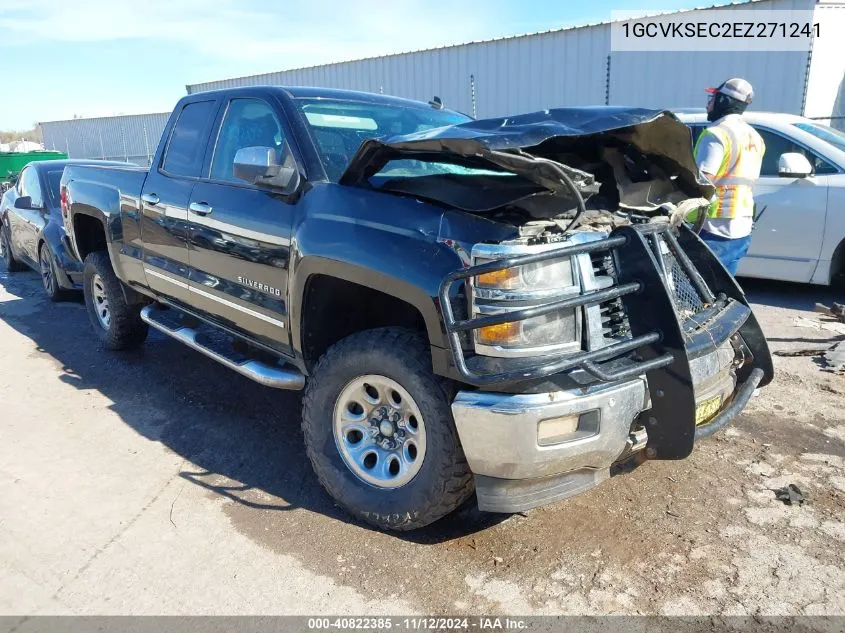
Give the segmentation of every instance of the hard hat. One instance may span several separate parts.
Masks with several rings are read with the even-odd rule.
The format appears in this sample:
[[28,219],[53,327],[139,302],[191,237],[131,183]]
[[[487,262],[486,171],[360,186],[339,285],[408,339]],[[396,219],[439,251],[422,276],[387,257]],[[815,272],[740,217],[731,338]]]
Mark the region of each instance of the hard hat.
[[743,103],[748,104],[752,102],[754,94],[751,84],[747,81],[741,78],[733,78],[723,82],[718,88],[707,88],[705,91],[711,94],[721,93]]

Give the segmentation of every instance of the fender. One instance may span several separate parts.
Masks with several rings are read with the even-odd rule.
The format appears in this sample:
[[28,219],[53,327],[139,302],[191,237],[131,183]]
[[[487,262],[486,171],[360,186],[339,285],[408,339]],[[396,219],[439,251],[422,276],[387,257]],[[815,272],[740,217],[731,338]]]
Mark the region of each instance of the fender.
[[65,231],[61,224],[49,221],[38,237],[38,248],[40,249],[42,244],[46,244],[55,259],[55,273],[60,286],[65,289],[74,289],[74,280],[70,278],[69,273],[80,274],[82,269],[82,264],[68,247],[68,243],[65,237]]
[[[83,215],[91,217],[98,221],[103,227],[107,250],[116,275],[124,282],[127,278],[121,254],[123,235],[121,208],[121,194],[117,188],[81,180],[70,180],[65,183],[70,203],[65,226],[74,255],[81,263],[83,259],[75,231],[76,227],[76,218]],[[144,301],[144,296],[123,282],[121,286],[127,303],[139,303]]]
[[120,209],[120,194],[116,188],[91,182],[71,180],[66,185],[69,201],[69,221],[66,226],[75,253],[82,261],[81,253],[75,233],[76,217],[80,215],[90,216],[100,221],[104,229],[106,242],[111,253],[111,244],[122,239],[122,231]]
[[291,336],[294,350],[298,356],[303,356],[302,326],[302,312],[308,280],[315,275],[325,275],[378,290],[403,301],[414,307],[421,315],[425,324],[434,359],[437,373],[448,373],[443,366],[443,358],[451,362],[436,296],[432,296],[429,289],[408,282],[387,274],[347,262],[341,262],[324,257],[316,256],[302,259],[298,264],[289,289],[293,299],[289,304],[291,308]]
[[297,356],[303,357],[302,323],[305,295],[309,279],[315,275],[325,275],[377,290],[401,300],[415,308],[422,316],[430,343],[435,373],[450,376],[451,355],[443,326],[437,295],[440,283],[444,276],[463,264],[452,250],[436,241],[440,213],[429,214],[427,226],[412,230],[368,222],[352,215],[337,216],[316,214],[300,224],[291,245],[290,275],[288,284],[291,344]]
[[[458,378],[444,328],[438,295],[441,281],[455,270],[468,265],[468,253],[477,241],[499,241],[513,235],[513,229],[472,214],[447,209],[414,199],[355,187],[329,184],[316,186],[300,200],[299,215],[293,226],[288,286],[291,344],[297,356],[303,357],[302,312],[308,279],[315,274],[325,275],[374,289],[401,300],[414,307],[422,315],[431,348],[434,372],[441,375]],[[456,284],[452,295],[457,296],[461,289]]]

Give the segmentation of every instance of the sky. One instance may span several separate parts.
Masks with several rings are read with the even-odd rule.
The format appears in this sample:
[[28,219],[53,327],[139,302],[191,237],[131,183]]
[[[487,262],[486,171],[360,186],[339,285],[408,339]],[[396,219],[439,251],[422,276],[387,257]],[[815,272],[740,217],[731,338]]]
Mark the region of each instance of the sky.
[[188,84],[349,60],[609,20],[612,10],[666,11],[710,4],[701,0],[454,0],[450,2],[426,0],[274,0],[0,0],[0,57],[6,62],[0,107],[0,130],[27,129],[38,122],[73,118],[170,111]]

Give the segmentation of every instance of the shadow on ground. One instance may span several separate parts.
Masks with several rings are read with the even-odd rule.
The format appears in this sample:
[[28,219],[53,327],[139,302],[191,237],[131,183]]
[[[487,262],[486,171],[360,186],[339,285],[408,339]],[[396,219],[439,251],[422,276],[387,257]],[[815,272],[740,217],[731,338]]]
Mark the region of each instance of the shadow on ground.
[[[180,475],[187,481],[248,508],[271,512],[301,509],[345,522],[355,522],[342,509],[338,508],[318,484],[304,452],[300,426],[300,393],[270,390],[221,367],[213,361],[154,331],[142,349],[127,353],[110,353],[104,350],[90,327],[80,296],[61,304],[51,304],[43,295],[38,274],[28,272],[9,275],[3,269],[0,279],[10,297],[0,304],[0,318],[35,342],[39,350],[61,363],[60,380],[81,390],[95,389],[113,402],[110,408],[143,437],[160,442],[195,466],[185,466]],[[396,537],[416,543],[434,544],[466,536],[500,523],[506,516],[478,512],[472,498],[461,509],[430,527]],[[748,280],[742,282],[753,303],[810,309],[816,301],[831,301],[835,293],[816,287]],[[622,476],[631,470],[630,464],[616,469]]]
[[[245,507],[272,512],[284,512],[299,508],[346,522],[358,523],[337,506],[318,484],[304,451],[300,427],[300,393],[271,390],[256,384],[157,332],[151,332],[146,344],[135,352],[111,353],[104,349],[92,330],[81,297],[53,305],[42,294],[39,276],[30,272],[8,275],[3,269],[0,280],[9,296],[0,300],[0,319],[35,342],[39,351],[50,356],[61,365],[60,380],[81,390],[97,390],[112,402],[111,409],[139,434],[161,443],[193,464],[182,467],[182,478]],[[473,499],[452,515],[429,528],[396,536],[417,543],[436,543],[471,534],[502,521],[506,516],[478,512]]]
[[[80,296],[61,304],[51,304],[43,295],[38,275],[30,272],[9,275],[1,271],[0,280],[11,297],[0,304],[0,318],[35,342],[39,350],[61,363],[60,380],[81,390],[96,389],[114,403],[110,406],[123,421],[144,437],[160,442],[195,466],[183,467],[182,478],[244,507],[271,512],[284,512],[299,508],[345,522],[356,522],[338,508],[318,484],[304,452],[300,426],[300,393],[268,390],[154,331],[142,349],[127,353],[110,353],[104,350],[90,327]],[[473,498],[456,512],[428,528],[396,537],[416,543],[434,544],[466,536],[500,523],[506,516],[478,512]],[[742,280],[752,302],[768,305],[811,309],[816,301],[832,301],[833,293],[823,288],[754,280]],[[615,469],[621,476],[631,471],[631,464]]]

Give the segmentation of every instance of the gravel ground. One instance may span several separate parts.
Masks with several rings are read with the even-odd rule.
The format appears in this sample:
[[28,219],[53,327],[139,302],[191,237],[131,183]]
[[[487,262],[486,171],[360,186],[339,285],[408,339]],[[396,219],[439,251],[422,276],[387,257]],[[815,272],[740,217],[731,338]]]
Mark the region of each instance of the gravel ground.
[[[776,357],[777,378],[727,431],[700,443],[691,457],[681,462],[646,462],[573,499],[517,516],[485,515],[468,506],[433,527],[410,535],[385,535],[351,522],[319,488],[304,455],[299,428],[299,395],[262,388],[178,344],[155,334],[138,353],[109,354],[98,345],[80,301],[52,304],[43,298],[36,273],[1,273],[0,288],[0,569],[0,614],[306,614],[329,613],[670,614],[845,614],[845,377],[823,371],[814,357]],[[834,332],[794,326],[795,316],[812,318],[812,303],[834,297],[819,288],[747,282],[756,311],[775,351],[811,347],[838,337]],[[809,499],[803,506],[787,506],[775,499],[774,488],[795,482]]]

